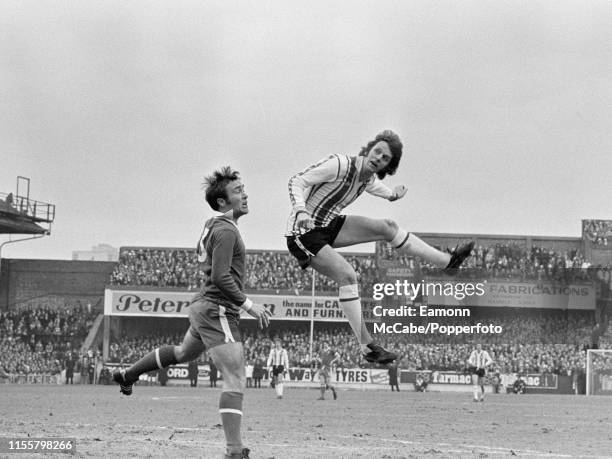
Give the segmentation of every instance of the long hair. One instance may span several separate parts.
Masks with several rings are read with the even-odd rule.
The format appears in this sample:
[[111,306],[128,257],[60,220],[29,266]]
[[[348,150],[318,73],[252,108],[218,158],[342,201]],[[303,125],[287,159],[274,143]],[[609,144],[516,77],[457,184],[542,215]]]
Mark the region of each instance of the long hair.
[[367,156],[374,145],[381,141],[385,141],[389,146],[392,157],[386,168],[378,172],[377,173],[378,178],[382,180],[387,175],[395,175],[401,159],[403,146],[399,137],[397,134],[390,130],[385,130],[380,133],[364,147],[363,146],[358,156]]
[[217,199],[221,198],[227,200],[228,198],[226,191],[227,184],[235,180],[239,179],[239,172],[234,170],[229,166],[225,166],[220,169],[215,171],[211,175],[204,178],[202,186],[205,193],[205,199],[213,210],[218,211],[220,206]]

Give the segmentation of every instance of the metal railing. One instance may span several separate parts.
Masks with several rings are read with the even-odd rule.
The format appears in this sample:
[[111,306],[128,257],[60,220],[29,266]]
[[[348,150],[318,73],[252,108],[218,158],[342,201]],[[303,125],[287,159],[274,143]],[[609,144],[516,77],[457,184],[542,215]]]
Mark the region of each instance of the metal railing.
[[55,218],[55,206],[56,205],[34,200],[23,196],[15,196],[11,193],[0,193],[0,210],[31,218],[35,221],[40,222],[52,223]]

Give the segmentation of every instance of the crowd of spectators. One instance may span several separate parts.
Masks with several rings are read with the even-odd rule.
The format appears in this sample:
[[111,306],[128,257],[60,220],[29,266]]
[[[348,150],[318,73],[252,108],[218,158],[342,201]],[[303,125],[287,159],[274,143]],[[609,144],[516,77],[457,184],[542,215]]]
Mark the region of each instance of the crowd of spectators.
[[177,287],[195,289],[202,283],[204,273],[199,267],[195,250],[179,249],[149,248],[128,249],[122,248],[120,251],[118,264],[111,276],[111,285],[125,285],[171,287]]
[[154,349],[171,343],[176,344],[182,343],[183,338],[183,334],[166,334],[158,332],[142,336],[129,338],[124,335],[116,339],[111,340],[109,348],[109,362],[125,364],[133,363],[141,358]]
[[0,313],[0,367],[8,374],[58,374],[63,369],[65,360],[69,353],[78,355],[80,346],[86,337],[93,324],[95,317],[94,313],[81,306],[57,309],[41,306],[36,308],[21,310],[10,310]]
[[583,233],[586,238],[594,244],[604,247],[608,247],[612,238],[612,221],[608,220],[586,220],[583,224]]
[[[203,282],[204,274],[198,263],[195,251],[186,249],[134,248],[121,248],[119,261],[111,276],[110,283],[116,285],[151,286],[185,288],[192,291],[199,289]],[[274,251],[247,251],[245,288],[250,290],[287,291],[292,293],[309,292],[312,287],[312,272],[302,270],[294,259],[288,252]],[[347,259],[355,268],[366,287],[375,281],[377,272],[375,258],[368,254],[362,255],[348,255]],[[334,282],[322,276],[318,276],[316,283],[318,291],[329,292],[338,291]]]
[[[492,321],[504,328],[504,334],[497,336],[478,335],[493,354],[500,371],[565,373],[584,366],[584,349],[591,333],[593,318],[569,313],[564,315],[535,317],[531,315],[507,314]],[[95,314],[83,307],[52,308],[41,306],[23,310],[10,310],[0,313],[0,368],[10,374],[59,373],[68,354],[75,354],[92,326]],[[564,282],[595,281],[598,300],[609,301],[612,296],[612,276],[610,267],[591,266],[578,250],[558,251],[536,245],[528,247],[524,244],[509,242],[476,247],[459,276],[535,282],[543,281]],[[194,250],[165,248],[121,248],[119,261],[110,279],[113,285],[168,287],[195,291],[200,287],[204,275],[198,263]],[[407,369],[462,370],[471,345],[460,338],[420,335],[385,335],[380,340],[383,345],[396,349],[402,356],[401,367]],[[286,251],[247,251],[245,286],[246,290],[276,293],[309,294],[312,287],[312,270],[303,271]],[[378,244],[375,254],[346,254],[346,258],[358,272],[363,296],[370,296],[373,283],[385,281],[381,273],[389,266],[434,277],[439,271],[415,258],[400,254],[384,244]],[[126,364],[133,363],[152,349],[164,344],[182,342],[182,335],[156,332],[143,337],[114,339],[111,343],[109,361]],[[347,326],[332,328],[317,325],[314,342],[318,345],[326,341],[342,355],[341,364],[347,367],[358,367],[364,364],[359,348]],[[284,340],[293,366],[308,366],[310,362],[309,335],[307,330],[286,327],[275,331]],[[248,329],[244,334],[246,357],[248,361],[266,360],[273,334]],[[330,279],[317,275],[316,284],[319,293],[337,294],[337,286]],[[467,324],[474,318],[454,318],[452,323],[456,325]]]
[[[492,278],[516,281],[551,281],[565,283],[590,280],[594,269],[578,250],[565,251],[561,252],[538,246],[532,246],[529,250],[515,243],[503,244],[498,243],[487,247],[480,245],[475,247],[471,257],[467,260],[461,271],[462,277],[483,278]],[[424,264],[421,269],[425,273],[434,272],[437,268]]]
[[[573,371],[585,369],[585,349],[589,346],[592,328],[592,315],[581,311],[534,312],[519,314],[509,311],[451,319],[454,325],[470,324],[476,321],[498,325],[503,328],[503,334],[479,334],[477,338],[495,359],[494,370],[504,373],[542,373],[569,374]],[[80,347],[93,322],[95,314],[83,308],[67,308],[56,310],[44,307],[0,313],[0,368],[8,374],[57,374],[64,369],[64,363],[71,353],[78,361]],[[434,335],[389,334],[376,337],[384,346],[395,350],[400,356],[400,368],[417,370],[464,371],[466,359],[473,346],[473,336],[465,335],[456,336]],[[283,322],[264,332],[247,324],[243,331],[246,361],[264,364],[275,337],[280,337],[288,351],[291,366],[308,367],[311,362],[309,331],[307,324],[299,322],[291,323]],[[108,363],[131,364],[161,345],[182,342],[183,334],[158,331],[134,337],[122,336],[111,340]],[[361,356],[360,348],[347,324],[317,324],[314,335],[314,355],[318,352],[323,343],[327,342],[341,357],[339,366],[350,368],[368,366]],[[209,359],[203,354],[200,361],[204,363]],[[612,343],[600,343],[605,347]]]
[[[488,321],[484,316],[478,319],[502,326],[504,333],[500,335],[488,335],[480,334],[477,338],[496,360],[494,369],[503,373],[551,373],[568,375],[574,370],[583,370],[585,363],[585,349],[589,346],[592,321],[586,314],[551,314],[521,316],[509,313],[505,317],[491,316]],[[377,339],[386,347],[393,349],[400,355],[400,369],[464,371],[466,360],[473,348],[473,336],[415,335],[391,335],[378,335]],[[243,330],[243,338],[246,360],[250,362],[265,362],[275,337],[280,337],[289,356],[290,365],[296,367],[310,367],[310,333],[306,325],[294,324],[286,327],[277,326],[268,332],[249,327]],[[362,359],[360,349],[348,324],[328,326],[318,324],[314,331],[313,354],[318,352],[323,343],[327,342],[341,356],[339,366],[353,368],[370,366]],[[179,343],[183,337],[179,335],[160,335],[144,336],[112,341],[110,361],[125,364],[131,364],[161,344]],[[455,317],[453,323],[458,323]]]
[[[529,250],[515,243],[477,246],[461,270],[459,276],[465,278],[499,279],[514,281],[550,281],[565,283],[593,280],[599,270],[609,270],[609,267],[591,266],[578,250],[560,252],[533,245]],[[118,265],[111,276],[110,284],[117,285],[172,287],[196,290],[202,285],[203,273],[198,264],[194,250],[163,248],[121,248]],[[312,274],[310,270],[302,270],[290,253],[282,251],[247,251],[245,289],[298,294],[308,293],[312,287]],[[411,271],[420,271],[423,275],[435,277],[440,275],[440,270],[417,259],[392,251],[382,243],[375,254],[347,254],[346,258],[352,264],[359,276],[362,294],[369,295],[375,282],[381,282],[382,265],[381,260],[392,261],[399,267],[404,267]],[[317,275],[316,284],[318,292],[337,292],[337,285],[327,277]]]

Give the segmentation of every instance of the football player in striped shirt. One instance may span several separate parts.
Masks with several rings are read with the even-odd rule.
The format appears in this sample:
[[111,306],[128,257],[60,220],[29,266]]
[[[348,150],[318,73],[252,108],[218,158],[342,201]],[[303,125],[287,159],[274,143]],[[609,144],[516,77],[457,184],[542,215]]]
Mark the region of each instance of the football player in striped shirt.
[[242,409],[245,378],[244,350],[238,325],[242,309],[257,319],[261,328],[268,326],[270,313],[264,306],[253,303],[243,292],[246,251],[237,225],[238,219],[249,212],[247,195],[238,173],[229,167],[225,167],[205,179],[205,197],[211,208],[222,214],[208,220],[198,242],[197,253],[205,275],[201,291],[197,293],[189,307],[190,328],[186,333],[183,341],[179,346],[168,345],[155,349],[127,369],[114,372],[113,378],[124,395],[131,395],[133,386],[141,374],[179,363],[188,362],[196,358],[207,349],[215,364],[223,373],[223,389],[220,397],[219,410],[226,439],[225,459],[243,459],[249,457],[249,449],[242,446],[241,431]]
[[482,345],[478,343],[470,355],[467,362],[469,371],[472,375],[473,395],[473,402],[484,402],[484,378],[486,374],[486,370],[493,362],[493,361],[488,352],[482,349]]
[[388,241],[393,248],[424,260],[446,270],[450,273],[454,272],[471,253],[474,243],[465,244],[448,253],[437,250],[390,219],[377,219],[363,216],[341,215],[342,210],[358,198],[364,191],[375,196],[391,201],[395,201],[404,197],[407,190],[402,184],[391,189],[382,183],[382,179],[395,173],[399,165],[403,147],[399,137],[393,131],[387,130],[380,133],[363,148],[357,156],[331,155],[308,167],[290,178],[288,186],[292,208],[285,234],[289,250],[296,258],[303,269],[310,265],[318,272],[334,280],[339,286],[339,297],[343,310],[358,341],[366,361],[386,365],[398,357],[375,342],[362,319],[361,305],[355,269],[334,249],[381,240]]
[[282,346],[282,342],[279,337],[274,340],[275,345],[271,348],[267,363],[267,367],[269,367],[273,386],[275,389],[278,399],[282,399],[283,397],[284,384],[283,384],[285,372],[289,369],[289,364],[287,351]]

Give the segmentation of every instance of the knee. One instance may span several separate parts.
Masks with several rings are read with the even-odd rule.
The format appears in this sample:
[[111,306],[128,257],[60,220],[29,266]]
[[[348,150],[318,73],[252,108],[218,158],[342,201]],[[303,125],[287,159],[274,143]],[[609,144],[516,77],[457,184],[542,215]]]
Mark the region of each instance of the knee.
[[229,392],[236,392],[243,393],[245,389],[246,383],[246,378],[241,374],[227,371],[227,374],[223,374],[223,390]]
[[381,227],[380,232],[384,235],[386,240],[392,240],[396,234],[399,229],[399,226],[393,219],[385,218],[381,220]]
[[191,349],[187,349],[182,346],[175,346],[174,351],[176,359],[178,363],[182,363],[190,361],[194,359],[199,356],[199,352],[195,352],[195,350]]
[[174,350],[175,356],[179,364],[185,361],[187,352],[185,350],[182,346],[175,346]]
[[345,272],[341,273],[338,277],[338,284],[341,285],[352,285],[357,283],[357,273],[351,269],[352,273],[347,270],[347,272]]
[[345,285],[350,285],[357,284],[358,281],[356,271],[348,264],[342,271],[338,273],[338,277],[336,280],[340,286]]

